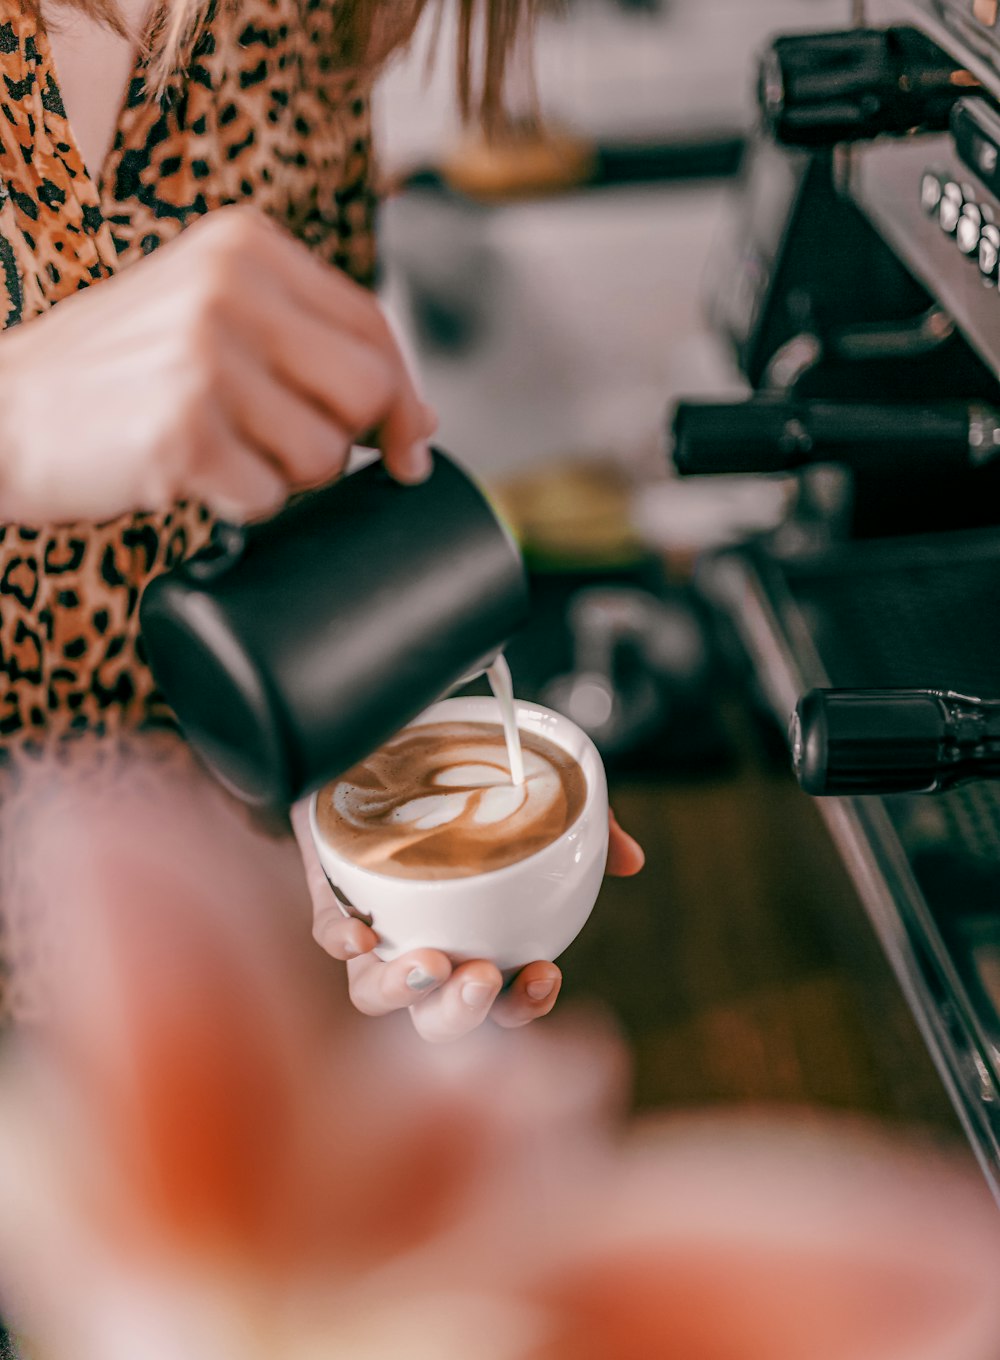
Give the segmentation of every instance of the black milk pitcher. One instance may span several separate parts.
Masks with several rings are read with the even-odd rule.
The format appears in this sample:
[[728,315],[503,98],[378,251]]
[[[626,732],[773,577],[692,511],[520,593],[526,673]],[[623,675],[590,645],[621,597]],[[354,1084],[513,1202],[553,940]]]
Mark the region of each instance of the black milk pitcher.
[[220,781],[249,803],[282,809],[356,763],[457,684],[484,669],[527,615],[528,595],[523,563],[514,541],[474,482],[452,459],[434,450],[432,476],[419,486],[402,486],[377,462],[288,504],[274,519],[242,527],[220,526],[211,546],[150,582],[139,605],[142,640],[155,678],[195,750]]

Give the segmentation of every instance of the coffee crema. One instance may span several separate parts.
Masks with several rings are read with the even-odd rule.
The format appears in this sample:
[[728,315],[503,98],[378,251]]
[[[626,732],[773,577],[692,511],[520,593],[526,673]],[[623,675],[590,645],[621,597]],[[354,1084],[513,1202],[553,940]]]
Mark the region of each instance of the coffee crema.
[[521,729],[525,784],[513,784],[504,733],[500,724],[467,721],[430,723],[406,729],[378,751],[319,792],[316,809],[317,828],[324,841],[340,855],[373,872],[406,879],[444,879],[466,877],[505,867],[537,852],[566,832],[581,814],[586,794],[586,780],[580,765],[556,743]]

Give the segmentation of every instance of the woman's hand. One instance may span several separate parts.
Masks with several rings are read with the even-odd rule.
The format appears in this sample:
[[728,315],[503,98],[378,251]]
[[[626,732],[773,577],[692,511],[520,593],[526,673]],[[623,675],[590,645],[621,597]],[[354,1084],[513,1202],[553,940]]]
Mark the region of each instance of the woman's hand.
[[[313,846],[306,802],[293,808],[293,822],[304,862],[314,913],[313,935],[318,943],[333,957],[347,961],[350,993],[354,1006],[367,1015],[379,1015],[408,1007],[415,1028],[426,1039],[439,1042],[457,1039],[480,1025],[488,1015],[502,1027],[519,1027],[552,1011],[563,977],[555,963],[540,961],[527,965],[504,991],[500,972],[490,961],[469,961],[454,968],[445,954],[432,948],[414,951],[386,964],[370,953],[378,942],[377,934],[360,920],[345,917],[336,903]],[[638,873],[645,861],[641,847],[619,827],[611,813],[607,873],[624,877]]]
[[227,208],[210,213],[171,243],[114,277],[61,301],[51,312],[0,336],[0,519],[24,523],[109,519],[127,511],[160,509],[177,498],[198,499],[223,518],[240,521],[276,511],[290,493],[330,480],[342,470],[354,441],[366,431],[376,430],[386,465],[401,480],[420,480],[431,469],[427,444],[436,420],[418,396],[394,337],[375,298],[251,208]]

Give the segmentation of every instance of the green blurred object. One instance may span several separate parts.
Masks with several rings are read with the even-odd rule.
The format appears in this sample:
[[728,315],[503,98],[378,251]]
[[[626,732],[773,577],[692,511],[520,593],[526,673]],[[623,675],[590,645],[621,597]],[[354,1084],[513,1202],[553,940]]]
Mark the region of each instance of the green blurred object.
[[527,565],[531,571],[548,573],[632,570],[647,561],[651,554],[635,530],[631,515],[631,485],[618,465],[608,462],[568,462],[547,467],[544,471],[505,482],[492,491],[492,500],[519,542]]

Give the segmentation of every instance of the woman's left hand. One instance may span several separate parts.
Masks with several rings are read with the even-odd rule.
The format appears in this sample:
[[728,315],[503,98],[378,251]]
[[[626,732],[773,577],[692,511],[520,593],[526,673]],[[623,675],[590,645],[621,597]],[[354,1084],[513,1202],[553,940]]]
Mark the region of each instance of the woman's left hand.
[[[315,851],[309,830],[307,804],[301,803],[293,811],[293,821],[305,868],[314,911],[313,937],[331,956],[347,962],[350,994],[354,1006],[364,1014],[379,1016],[406,1007],[420,1036],[435,1043],[457,1039],[479,1026],[489,1016],[499,1025],[510,1028],[522,1026],[549,1013],[555,1004],[563,978],[559,969],[553,962],[539,961],[525,966],[505,989],[499,970],[490,962],[477,959],[454,967],[444,953],[431,949],[415,950],[387,964],[371,954],[378,941],[377,934],[360,920],[345,917],[333,897]],[[645,859],[641,847],[619,827],[611,813],[607,873],[617,876],[631,876],[641,869]]]

